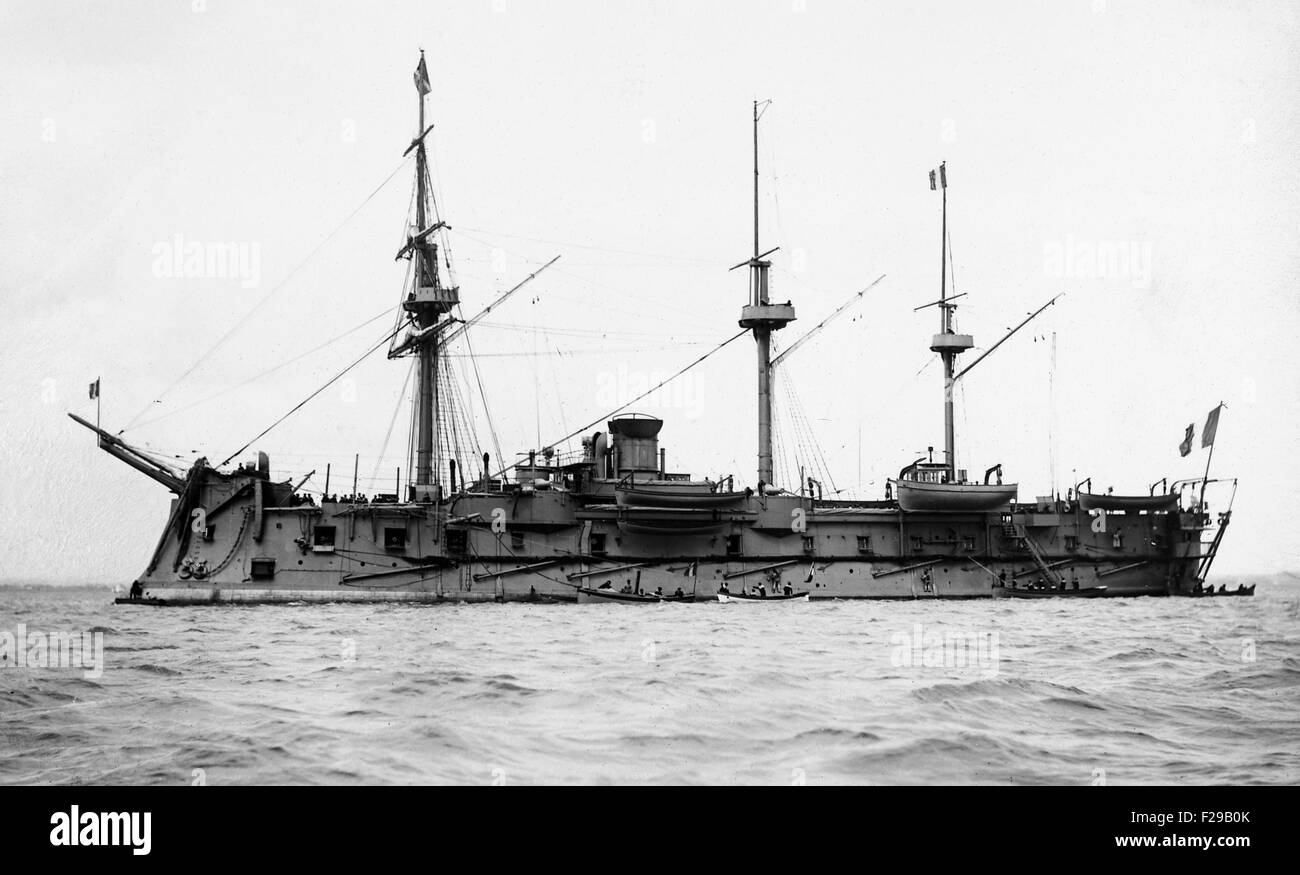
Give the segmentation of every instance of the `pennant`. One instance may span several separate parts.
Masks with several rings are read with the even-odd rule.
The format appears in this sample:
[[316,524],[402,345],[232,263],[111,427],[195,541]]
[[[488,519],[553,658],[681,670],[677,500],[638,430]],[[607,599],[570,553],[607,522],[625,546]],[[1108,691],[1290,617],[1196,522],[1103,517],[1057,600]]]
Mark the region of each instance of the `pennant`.
[[97,377],[95,381],[89,384],[89,398],[92,400],[99,398],[100,386],[100,381]]
[[422,53],[419,63],[414,73],[414,82],[418,92],[422,96],[427,94],[432,90],[424,57]]
[[931,190],[937,190],[936,179],[936,173],[933,169],[929,173],[929,181]]
[[809,569],[806,577],[804,583],[811,583],[814,578],[814,565],[810,563]]
[[1212,446],[1214,442],[1222,403],[1209,413],[1204,428],[1203,426],[1201,445],[1203,448]]
[[941,163],[939,170],[940,184],[942,188],[946,189],[946,165]]
[[1185,457],[1191,453],[1194,434],[1194,423],[1187,426],[1184,440],[1180,443],[1179,447],[1180,455]]
[[695,561],[686,567],[685,572],[685,576],[689,578],[694,578],[697,576],[698,566],[698,561]]

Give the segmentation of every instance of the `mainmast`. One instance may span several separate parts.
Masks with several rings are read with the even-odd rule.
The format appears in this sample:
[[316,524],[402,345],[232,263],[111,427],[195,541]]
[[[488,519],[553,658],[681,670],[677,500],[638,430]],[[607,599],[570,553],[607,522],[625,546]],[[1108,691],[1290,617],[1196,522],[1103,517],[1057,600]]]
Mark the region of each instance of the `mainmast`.
[[413,353],[417,356],[416,457],[415,476],[411,485],[412,499],[417,501],[438,500],[436,485],[439,399],[438,393],[439,334],[449,321],[439,321],[459,303],[458,289],[442,287],[439,275],[437,246],[432,235],[445,224],[437,220],[430,226],[427,206],[428,194],[428,179],[425,137],[433,126],[425,127],[425,97],[431,90],[423,50],[414,75],[419,104],[419,126],[412,146],[416,151],[416,198],[415,225],[401,253],[414,260],[414,281],[403,305],[416,332],[409,343],[403,343],[397,355]]
[[759,232],[758,121],[771,100],[753,103],[754,183],[754,251],[753,258],[732,267],[750,266],[750,301],[742,309],[739,325],[753,331],[757,348],[758,384],[758,479],[761,489],[773,482],[771,333],[784,327],[796,318],[794,309],[789,302],[773,305],[768,300],[769,282],[767,277],[772,262],[763,259],[780,247],[760,253]]
[[[937,303],[940,314],[940,331],[932,339],[931,350],[940,354],[944,365],[944,461],[948,469],[948,482],[955,482],[957,473],[956,469],[953,390],[955,381],[954,373],[956,356],[973,346],[973,336],[953,333],[953,312],[957,306],[946,294],[947,242],[946,219],[946,163],[941,163],[938,169],[938,187],[942,192],[941,263],[941,297]],[[936,189],[936,172],[932,170],[930,174],[931,190]]]

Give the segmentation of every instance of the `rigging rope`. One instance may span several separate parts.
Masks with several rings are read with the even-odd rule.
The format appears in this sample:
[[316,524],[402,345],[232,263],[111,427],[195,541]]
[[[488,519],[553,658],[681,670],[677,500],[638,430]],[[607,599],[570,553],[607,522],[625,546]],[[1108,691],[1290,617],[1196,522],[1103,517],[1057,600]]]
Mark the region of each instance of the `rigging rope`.
[[404,158],[392,172],[337,226],[269,292],[242,317],[205,352],[179,377],[163,390],[156,399],[136,414],[122,431],[130,429],[150,409],[153,403],[157,403],[190,375],[219,348],[259,310],[289,283],[291,279],[371,201],[407,164],[409,158]]
[[488,229],[469,228],[458,225],[455,230],[462,233],[467,231],[492,236],[550,245],[556,245],[618,255],[642,256],[658,260],[667,259],[696,263],[703,265],[716,266],[716,260],[693,258],[667,253],[656,253],[643,251],[621,250],[567,241],[549,240],[499,232]]
[[[639,310],[627,307],[618,307],[608,303],[603,303],[602,308],[607,311],[626,314],[643,320],[666,321],[678,326],[689,322],[696,327],[706,331],[717,324],[714,320],[701,317],[693,318],[679,309],[668,315],[664,314],[662,308],[650,308]],[[610,299],[630,303],[626,294],[621,290],[561,268],[556,267],[554,272],[563,274],[588,285],[599,291],[607,291],[612,293]],[[464,228],[458,227],[453,232],[464,238],[490,249],[496,249],[527,262],[533,261],[520,253],[475,237],[466,233]],[[584,306],[589,305],[589,297],[570,299],[580,301]],[[552,290],[547,294],[562,300],[566,298]]]
[[949,270],[951,281],[951,286],[954,296],[957,291],[957,287],[955,275],[955,263],[953,260],[951,242],[951,233],[949,229],[946,236],[948,252]]
[[254,442],[264,436],[304,406],[310,401],[388,342],[396,332],[388,333],[376,344],[369,349],[361,356],[313,392],[306,398],[237,450],[219,464],[218,468],[225,465],[245,450]]
[[399,413],[406,399],[406,394],[416,367],[417,361],[413,358],[401,389],[398,395],[398,399],[373,470],[370,477],[370,481],[372,492],[378,476],[380,467],[383,463],[389,442]]
[[470,339],[470,332],[466,331],[464,335],[466,346],[469,352],[469,359],[472,364],[475,378],[484,407],[484,414],[486,419],[496,458],[503,458],[498,435],[479,368],[477,358],[474,353]]
[[[742,329],[741,331],[720,343],[711,350],[646,391],[615,408],[600,417],[557,440],[546,445],[556,446],[568,440],[589,428],[602,422],[605,418],[623,410],[690,370],[740,337],[749,333],[749,329]],[[500,476],[515,465],[511,465],[500,470],[496,476]]]
[[241,388],[323,349],[386,316],[392,308],[387,308],[375,316],[332,338],[319,345],[253,376],[236,385],[226,388],[172,411],[140,423],[138,427],[144,427],[174,416]]

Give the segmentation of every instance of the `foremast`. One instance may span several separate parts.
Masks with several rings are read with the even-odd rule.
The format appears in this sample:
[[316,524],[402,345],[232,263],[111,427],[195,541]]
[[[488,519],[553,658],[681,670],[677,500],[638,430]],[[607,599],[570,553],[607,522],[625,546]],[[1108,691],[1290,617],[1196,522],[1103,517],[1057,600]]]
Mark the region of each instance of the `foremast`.
[[443,286],[438,267],[438,248],[433,235],[446,225],[440,219],[430,223],[429,184],[425,138],[433,126],[425,126],[425,98],[431,90],[423,51],[414,75],[419,104],[417,136],[412,144],[416,159],[416,189],[414,226],[400,255],[413,260],[412,283],[402,305],[413,330],[406,340],[389,352],[390,359],[409,354],[417,357],[415,470],[409,496],[416,501],[438,500],[438,459],[439,396],[438,387],[441,351],[440,334],[452,320],[449,315],[459,302],[458,288]]
[[753,258],[734,266],[732,270],[748,264],[750,271],[750,286],[749,303],[743,306],[739,325],[753,332],[757,347],[758,455],[758,478],[760,491],[771,484],[773,476],[772,415],[772,387],[771,334],[795,320],[795,312],[790,303],[772,304],[769,300],[769,271],[772,263],[764,258],[780,248],[776,247],[765,252],[760,252],[759,221],[758,124],[762,113],[772,101],[755,101],[753,107],[754,181],[754,235]]

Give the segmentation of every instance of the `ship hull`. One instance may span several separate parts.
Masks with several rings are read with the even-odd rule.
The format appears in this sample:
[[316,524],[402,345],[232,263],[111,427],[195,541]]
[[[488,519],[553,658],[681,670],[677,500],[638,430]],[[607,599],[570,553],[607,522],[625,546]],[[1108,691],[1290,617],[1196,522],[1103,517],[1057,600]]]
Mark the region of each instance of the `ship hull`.
[[[198,533],[170,524],[127,603],[170,605],[343,602],[414,603],[576,602],[578,588],[675,592],[680,587],[697,601],[714,603],[722,586],[734,592],[761,583],[771,592],[808,590],[810,599],[974,599],[999,597],[1002,587],[1059,580],[1082,589],[1105,586],[1106,597],[1191,594],[1204,546],[1199,541],[1201,519],[1190,514],[1129,512],[1107,514],[1104,527],[1075,504],[1060,502],[1049,508],[1018,506],[993,512],[908,512],[887,503],[816,502],[790,495],[751,496],[736,507],[710,510],[707,527],[698,526],[700,509],[680,513],[682,527],[635,531],[627,527],[628,508],[558,491],[463,495],[442,504],[331,503],[268,507],[265,490],[208,471],[189,501],[207,511],[207,530]],[[173,520],[190,518],[190,508],[173,504]],[[672,510],[655,510],[670,524]]]

